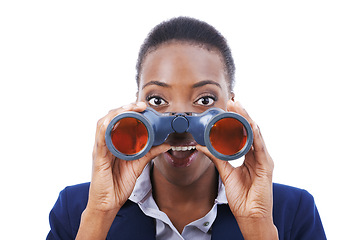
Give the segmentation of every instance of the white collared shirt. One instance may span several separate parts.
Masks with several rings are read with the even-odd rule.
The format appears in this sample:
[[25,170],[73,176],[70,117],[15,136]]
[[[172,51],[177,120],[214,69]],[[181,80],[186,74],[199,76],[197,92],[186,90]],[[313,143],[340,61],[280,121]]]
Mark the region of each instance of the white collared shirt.
[[181,233],[179,233],[165,213],[160,211],[152,195],[152,187],[150,178],[151,162],[145,168],[139,178],[138,178],[133,191],[129,199],[138,205],[144,214],[155,219],[156,221],[156,240],[186,240],[190,239],[203,240],[211,240],[211,228],[217,214],[217,204],[227,204],[227,201],[224,186],[219,176],[218,195],[211,210],[203,217],[186,225]]

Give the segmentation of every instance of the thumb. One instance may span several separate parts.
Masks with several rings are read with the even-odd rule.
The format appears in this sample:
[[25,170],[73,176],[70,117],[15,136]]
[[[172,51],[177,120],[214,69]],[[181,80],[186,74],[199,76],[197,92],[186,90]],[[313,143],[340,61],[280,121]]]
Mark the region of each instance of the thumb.
[[211,154],[207,147],[199,145],[198,144],[195,148],[201,152],[203,152],[206,156],[210,158],[210,159],[215,165],[215,166],[217,169],[224,184],[227,178],[235,168],[227,161],[224,161],[217,158]]
[[145,168],[146,165],[154,158],[160,154],[165,152],[169,150],[171,147],[169,144],[165,143],[158,146],[153,147],[141,158],[139,160],[141,166],[140,167],[141,169]]

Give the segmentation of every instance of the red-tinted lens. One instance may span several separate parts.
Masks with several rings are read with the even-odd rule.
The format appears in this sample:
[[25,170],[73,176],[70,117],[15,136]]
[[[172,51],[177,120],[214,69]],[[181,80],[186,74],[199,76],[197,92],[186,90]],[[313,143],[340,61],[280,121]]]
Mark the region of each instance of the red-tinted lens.
[[227,155],[233,155],[237,153],[245,146],[247,139],[247,133],[245,128],[241,122],[236,119],[232,118],[223,118],[216,122],[211,129],[209,135],[210,141],[215,150],[222,154]]
[[112,142],[115,148],[120,152],[127,155],[132,155],[140,152],[146,145],[148,141],[148,134],[147,130],[145,126],[142,122],[137,119],[128,117],[130,118],[124,118],[118,121],[114,126],[112,130],[111,135]]

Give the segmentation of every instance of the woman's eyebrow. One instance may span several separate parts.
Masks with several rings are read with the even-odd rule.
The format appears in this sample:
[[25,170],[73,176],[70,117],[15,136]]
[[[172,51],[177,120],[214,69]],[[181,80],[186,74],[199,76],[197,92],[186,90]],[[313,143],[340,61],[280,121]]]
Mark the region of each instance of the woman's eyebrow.
[[192,88],[196,88],[201,87],[205,85],[211,84],[215,85],[221,89],[221,87],[219,83],[215,81],[211,80],[203,80],[205,81],[201,81],[196,83],[192,86]]
[[[215,81],[211,80],[202,80],[204,81],[200,81],[192,85],[192,88],[197,88],[210,84],[214,85],[220,88],[221,90],[221,87],[219,83]],[[151,85],[154,85],[167,88],[171,88],[171,85],[168,84],[160,81],[151,81],[147,83],[142,87],[143,90],[146,86],[147,87]]]
[[147,83],[141,88],[143,89],[148,86],[150,85],[154,85],[162,87],[170,88],[171,86],[168,84],[163,82],[157,81],[151,81]]

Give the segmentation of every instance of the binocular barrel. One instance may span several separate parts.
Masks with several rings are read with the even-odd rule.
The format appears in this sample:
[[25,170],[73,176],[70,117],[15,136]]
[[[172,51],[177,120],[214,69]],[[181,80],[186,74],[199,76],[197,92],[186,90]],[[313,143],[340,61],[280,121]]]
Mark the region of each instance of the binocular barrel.
[[134,160],[143,157],[152,147],[164,143],[168,136],[172,133],[183,133],[187,132],[191,134],[196,142],[202,146],[206,146],[213,155],[219,159],[227,161],[237,159],[246,154],[251,147],[253,140],[253,133],[250,125],[246,119],[237,113],[230,112],[226,112],[218,108],[212,108],[202,113],[158,113],[153,109],[148,107],[143,113],[133,112],[127,112],[117,115],[110,123],[107,128],[105,138],[108,149],[118,158],[125,160]]

